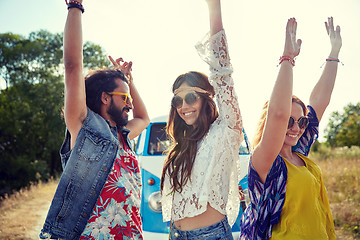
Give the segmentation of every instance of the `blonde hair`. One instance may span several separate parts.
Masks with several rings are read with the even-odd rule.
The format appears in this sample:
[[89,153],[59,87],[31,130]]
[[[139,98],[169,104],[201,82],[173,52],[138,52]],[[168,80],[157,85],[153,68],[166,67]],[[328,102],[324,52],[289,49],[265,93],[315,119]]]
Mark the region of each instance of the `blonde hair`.
[[252,142],[253,149],[258,145],[261,140],[265,124],[267,117],[268,107],[269,99],[268,102],[267,100],[263,106],[259,121],[258,122],[255,133],[255,135]]
[[[263,106],[259,121],[258,122],[254,137],[252,143],[253,150],[258,144],[259,144],[262,138],[263,133],[265,125],[267,118],[268,112],[268,108],[269,100],[265,102],[265,103]],[[297,97],[294,94],[292,97],[292,101],[293,103],[297,103],[302,107],[304,115],[306,116],[308,112],[308,110],[302,100],[301,100]]]

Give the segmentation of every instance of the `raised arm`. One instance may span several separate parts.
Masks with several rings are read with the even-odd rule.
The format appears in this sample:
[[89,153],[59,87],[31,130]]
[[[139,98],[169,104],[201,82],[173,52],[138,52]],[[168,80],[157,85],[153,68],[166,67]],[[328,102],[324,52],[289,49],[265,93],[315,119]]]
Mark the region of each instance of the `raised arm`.
[[125,127],[130,130],[129,139],[133,139],[139,135],[148,125],[150,121],[145,105],[140,96],[135,86],[131,72],[132,70],[132,62],[126,62],[121,58],[116,59],[116,62],[110,55],[109,57],[110,61],[114,64],[115,67],[122,70],[129,81],[130,94],[133,99],[133,110],[132,108],[133,115],[133,119],[131,119]]
[[133,139],[136,137],[149,125],[150,121],[145,105],[138,92],[133,81],[129,84],[130,89],[130,93],[133,99],[133,119],[129,121],[127,125],[126,124],[126,128],[130,130],[129,139]]
[[267,174],[280,151],[283,145],[287,129],[287,127],[291,111],[293,80],[293,66],[292,61],[299,53],[301,44],[301,40],[296,40],[296,34],[297,24],[296,19],[292,18],[288,20],[286,28],[286,37],[284,50],[279,72],[269,101],[267,117],[261,140],[255,149],[252,158],[252,164],[263,182],[265,182]]
[[[209,78],[210,84],[214,87],[215,93],[215,98],[217,102],[217,106],[219,111],[219,115],[218,119],[227,124],[230,129],[237,129],[239,132],[242,139],[242,120],[237,97],[234,86],[234,82],[232,78],[233,68],[231,64],[230,59],[226,35],[222,23],[220,0],[206,0],[208,5],[210,25],[210,32],[199,42],[195,46],[199,55],[209,66],[210,71]],[[239,142],[241,142],[240,138]]]
[[211,36],[223,29],[221,11],[221,5],[220,0],[206,0],[209,9],[210,27],[210,34]]
[[309,102],[314,109],[317,115],[319,122],[322,117],[324,112],[330,101],[331,96],[335,82],[339,60],[338,59],[340,49],[342,45],[342,41],[340,33],[340,26],[337,26],[335,31],[333,23],[333,19],[331,16],[326,23],[325,21],[325,26],[330,39],[331,46],[331,50],[328,58],[326,61],[325,67],[321,76],[319,80],[312,91]]
[[[64,108],[65,112],[65,119],[66,125],[71,135],[72,147],[75,142],[78,133],[86,116],[87,112],[86,104],[85,85],[83,74],[83,62],[82,19],[81,21],[82,14],[81,10],[77,8],[69,8],[65,26],[63,43],[64,53],[63,53],[65,69],[65,104]],[[82,3],[82,0],[76,0],[81,3]]]

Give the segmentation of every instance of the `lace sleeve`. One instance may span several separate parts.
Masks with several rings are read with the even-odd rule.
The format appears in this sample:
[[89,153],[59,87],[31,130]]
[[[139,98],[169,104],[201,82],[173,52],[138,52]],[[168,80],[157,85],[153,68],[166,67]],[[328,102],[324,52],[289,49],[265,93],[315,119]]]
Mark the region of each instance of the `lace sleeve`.
[[319,123],[315,110],[310,106],[308,106],[309,111],[307,115],[309,119],[309,124],[308,126],[296,145],[293,147],[293,151],[295,151],[306,156],[309,154],[311,146],[315,143],[318,138],[319,132]]
[[219,121],[226,121],[229,128],[239,130],[242,134],[242,119],[239,107],[238,100],[234,87],[234,83],[231,74],[232,76],[233,69],[230,60],[225,32],[226,31],[222,30],[212,36],[209,33],[195,46],[200,56],[210,67],[210,73],[209,80],[215,90],[217,104],[219,109]]

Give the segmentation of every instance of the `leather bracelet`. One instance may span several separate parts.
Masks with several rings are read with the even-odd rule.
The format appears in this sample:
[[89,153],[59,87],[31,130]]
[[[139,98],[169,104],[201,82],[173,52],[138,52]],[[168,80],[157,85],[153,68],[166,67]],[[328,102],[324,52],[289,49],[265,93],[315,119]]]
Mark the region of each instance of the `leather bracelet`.
[[74,3],[69,3],[67,6],[69,11],[70,8],[77,8],[81,10],[83,14],[84,12],[84,7],[82,5]]

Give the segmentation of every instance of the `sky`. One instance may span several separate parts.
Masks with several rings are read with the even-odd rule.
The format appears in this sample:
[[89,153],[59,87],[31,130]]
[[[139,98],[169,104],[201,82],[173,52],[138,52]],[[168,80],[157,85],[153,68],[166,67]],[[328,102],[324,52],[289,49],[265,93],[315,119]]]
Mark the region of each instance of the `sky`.
[[[339,64],[337,79],[330,104],[326,111],[320,124],[320,141],[324,140],[323,135],[331,113],[335,111],[342,112],[344,107],[350,103],[357,104],[360,100],[360,0],[305,0],[301,1],[283,0],[259,0],[255,1],[235,0],[222,0],[223,23],[227,36],[231,60],[234,70],[233,77],[245,128],[248,136],[252,139],[263,103],[269,98],[278,72],[278,60],[283,51],[286,22],[288,18],[295,17],[298,23],[297,36],[303,42],[300,55],[297,57],[294,69],[294,88],[293,93],[299,97],[307,104],[312,89],[321,75],[323,68],[321,68],[329,54],[331,45],[324,26],[327,17],[334,16],[334,25],[340,25],[343,44],[339,58],[344,65]],[[104,0],[100,1],[84,0],[83,29],[83,41],[90,41],[102,46],[107,54],[115,57],[122,57],[127,61],[133,61],[133,72],[134,82],[145,103],[151,118],[168,114],[172,97],[171,86],[178,75],[193,70],[209,73],[208,66],[199,57],[193,45],[203,38],[209,29],[207,5],[204,0]],[[67,13],[65,1],[61,0],[42,1],[14,0],[0,0],[0,33],[10,32],[27,36],[31,32],[44,29],[56,34],[63,31]],[[5,83],[0,81],[0,87],[4,87]]]

